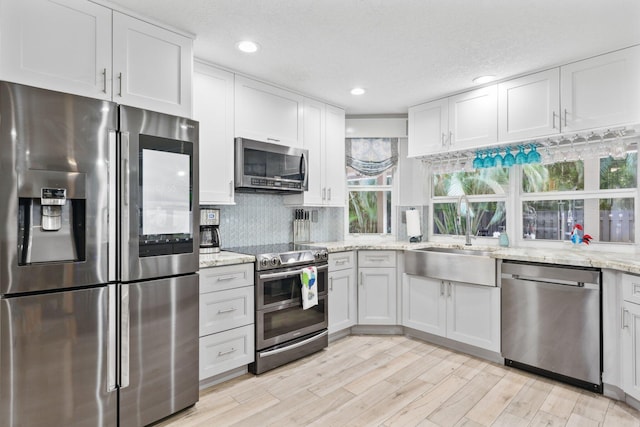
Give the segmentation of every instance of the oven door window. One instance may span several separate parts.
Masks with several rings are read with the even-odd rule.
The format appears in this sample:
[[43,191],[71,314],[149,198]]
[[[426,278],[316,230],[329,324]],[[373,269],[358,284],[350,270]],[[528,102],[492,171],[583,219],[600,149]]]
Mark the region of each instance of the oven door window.
[[193,143],[146,135],[140,135],[139,166],[139,189],[141,196],[141,203],[139,207],[139,257],[177,254],[193,252],[193,207],[192,202],[193,180]]
[[257,314],[262,318],[258,320],[261,331],[259,332],[260,338],[264,346],[271,346],[310,333],[318,331],[327,327],[326,296],[321,296],[318,301],[318,304],[304,311],[300,305],[292,305],[285,308],[268,310]]
[[[276,278],[260,279],[258,288],[261,293],[258,297],[258,309],[275,305],[279,305],[285,303],[301,302],[301,283],[299,271],[297,268],[291,275]],[[317,282],[319,295],[325,294],[326,290],[325,284],[327,283],[327,270],[326,268],[317,270]]]

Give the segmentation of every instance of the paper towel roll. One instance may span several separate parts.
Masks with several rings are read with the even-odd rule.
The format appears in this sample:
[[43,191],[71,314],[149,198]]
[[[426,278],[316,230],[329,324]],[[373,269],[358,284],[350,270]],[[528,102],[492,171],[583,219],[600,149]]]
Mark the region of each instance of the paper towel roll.
[[407,235],[410,237],[422,236],[420,221],[420,216],[418,210],[413,209],[406,211]]

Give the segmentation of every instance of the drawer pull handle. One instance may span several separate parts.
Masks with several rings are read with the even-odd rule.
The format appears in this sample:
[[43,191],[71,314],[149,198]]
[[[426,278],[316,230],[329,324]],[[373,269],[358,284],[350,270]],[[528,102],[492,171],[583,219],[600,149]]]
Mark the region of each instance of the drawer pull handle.
[[222,351],[218,352],[218,356],[222,356],[227,355],[233,353],[237,351],[238,350],[234,348],[230,348],[232,349],[226,351]]
[[237,308],[235,307],[231,307],[233,308],[230,308],[222,310],[218,310],[218,314],[223,314],[233,312],[237,310]]
[[629,327],[628,323],[627,325],[626,322],[626,313],[629,311],[623,308],[621,314],[621,323],[622,329],[625,329]]
[[367,257],[367,260],[372,261],[387,261],[389,260],[388,257]]
[[236,279],[239,276],[235,275],[230,275],[226,276],[221,276],[217,277],[217,281],[227,281]]
[[344,264],[348,262],[348,258],[346,258],[344,259],[336,260],[335,263],[340,265]]

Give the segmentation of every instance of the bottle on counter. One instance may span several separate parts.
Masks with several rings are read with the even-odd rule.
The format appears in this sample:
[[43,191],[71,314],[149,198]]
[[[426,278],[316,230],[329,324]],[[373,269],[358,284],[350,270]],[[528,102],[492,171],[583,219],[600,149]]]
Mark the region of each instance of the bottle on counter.
[[509,238],[504,228],[506,227],[501,227],[501,229],[499,237],[499,245],[502,247],[509,247]]

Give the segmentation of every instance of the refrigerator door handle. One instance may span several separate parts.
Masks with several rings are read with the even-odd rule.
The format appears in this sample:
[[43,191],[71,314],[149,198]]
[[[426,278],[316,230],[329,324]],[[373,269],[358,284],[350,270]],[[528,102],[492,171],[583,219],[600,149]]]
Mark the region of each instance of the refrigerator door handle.
[[107,352],[107,392],[111,392],[117,389],[116,373],[117,361],[116,349],[117,343],[117,329],[116,325],[117,319],[116,284],[107,286]]
[[129,271],[129,247],[127,242],[130,242],[130,214],[129,210],[130,192],[130,180],[129,155],[130,137],[129,132],[120,132],[120,157],[121,163],[120,178],[121,176],[120,188],[121,192],[120,197],[119,215],[120,237],[119,244],[120,256],[119,275],[118,279],[122,280],[128,277]]
[[130,383],[129,373],[130,375],[130,321],[129,298],[129,285],[121,285],[121,357],[120,388],[122,389],[128,387]]
[[116,281],[117,269],[116,263],[117,255],[117,230],[116,226],[117,222],[117,193],[116,189],[117,181],[117,151],[116,130],[109,130],[108,135],[108,153],[109,157],[108,172],[109,189],[108,202],[108,248],[108,279],[110,283]]

